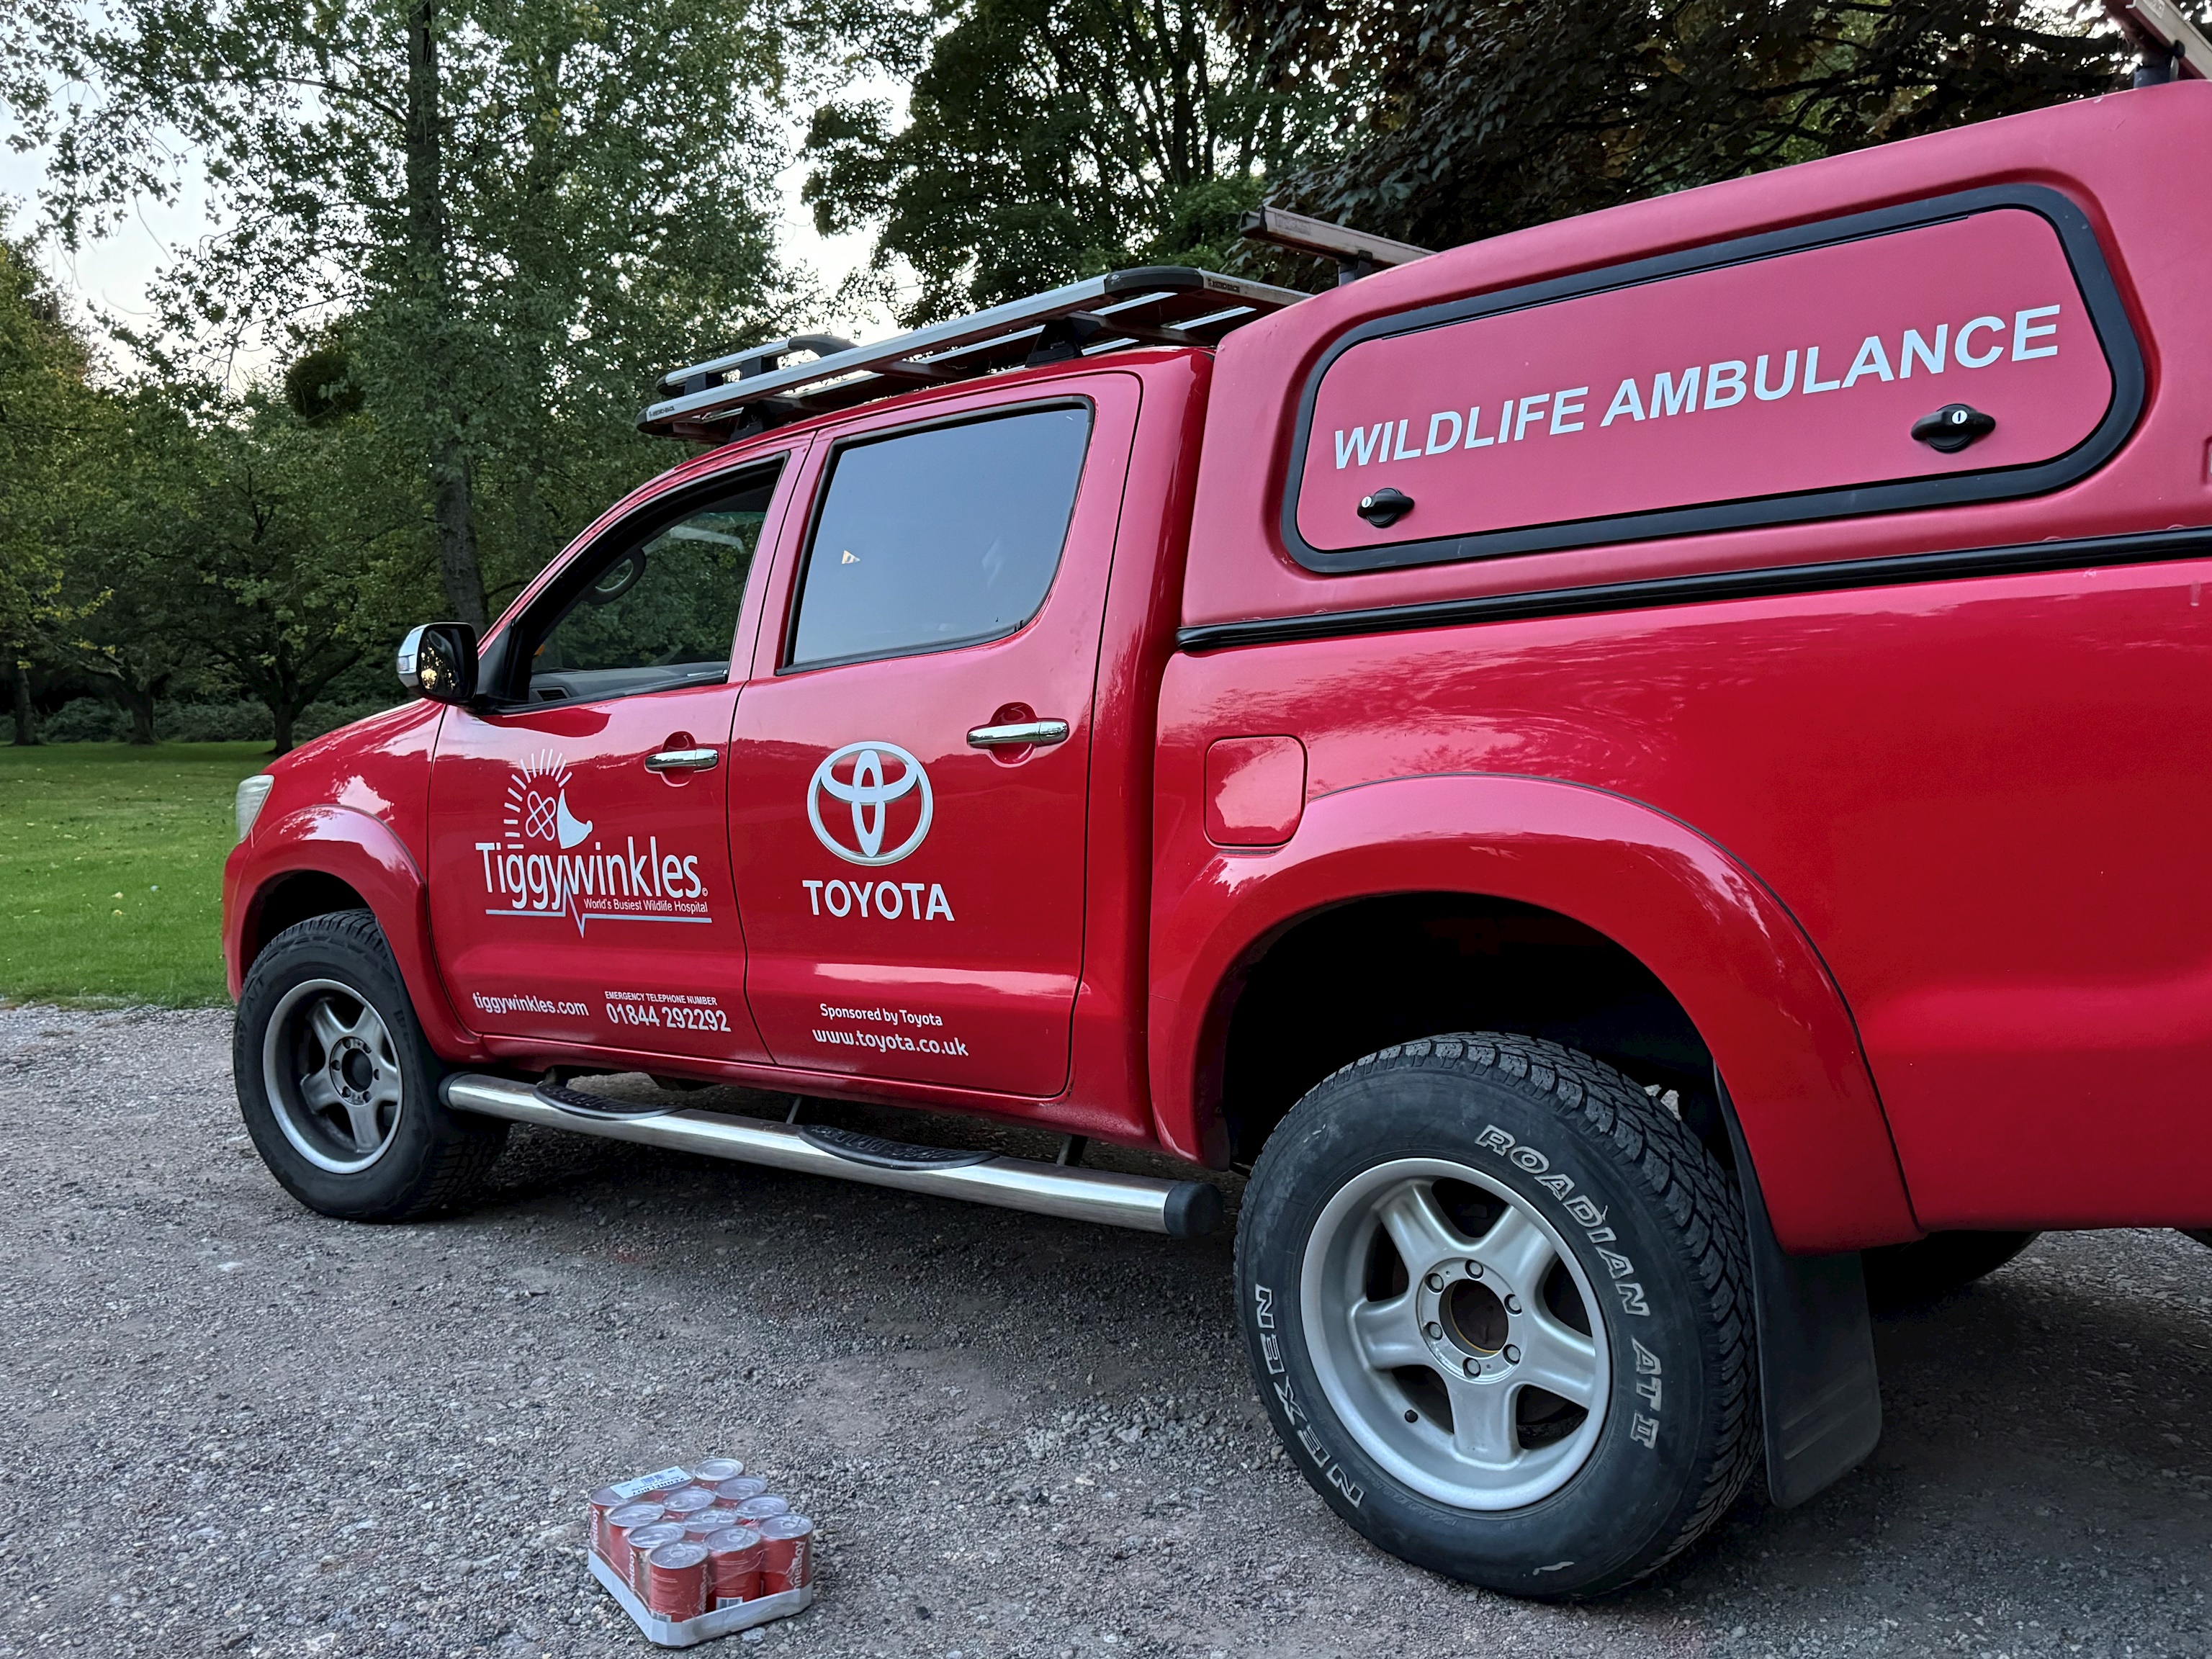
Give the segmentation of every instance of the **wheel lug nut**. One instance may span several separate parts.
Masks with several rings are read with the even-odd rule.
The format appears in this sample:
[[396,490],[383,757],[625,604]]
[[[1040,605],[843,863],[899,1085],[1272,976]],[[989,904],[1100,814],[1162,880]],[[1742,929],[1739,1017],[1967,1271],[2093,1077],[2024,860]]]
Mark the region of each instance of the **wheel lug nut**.
[[1440,1325],[1433,1321],[1424,1325],[1425,1333],[1431,1340],[1440,1340],[1443,1334]]
[[1519,1349],[1516,1346],[1509,1345],[1503,1349],[1503,1356],[1507,1364],[1517,1364],[1521,1357]]
[[1463,1361],[1463,1368],[1466,1375],[1470,1378],[1480,1377],[1482,1369],[1480,1361],[1474,1358],[1468,1358]]
[[1440,1273],[1431,1272],[1425,1276],[1425,1282],[1426,1288],[1432,1292],[1443,1291],[1445,1280]]
[[1481,1264],[1478,1261],[1471,1260],[1467,1262],[1467,1271],[1469,1277],[1474,1279],[1483,1278],[1484,1270]]
[[1504,1305],[1509,1313],[1516,1315],[1522,1312],[1522,1307],[1516,1297],[1508,1295],[1504,1299]]

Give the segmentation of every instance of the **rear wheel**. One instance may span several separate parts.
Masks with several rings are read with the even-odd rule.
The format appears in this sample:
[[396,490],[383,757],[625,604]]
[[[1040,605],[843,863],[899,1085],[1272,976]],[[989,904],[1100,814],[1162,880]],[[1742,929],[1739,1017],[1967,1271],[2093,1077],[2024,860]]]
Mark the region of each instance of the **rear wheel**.
[[1628,1079],[1585,1055],[1526,1037],[1479,1033],[1411,1042],[1356,1062],[1315,1088],[1274,1132],[1248,1185],[1239,1230],[1237,1271],[1249,1352],[1261,1393],[1296,1465],[1340,1516],[1378,1546],[1419,1565],[1500,1590],[1547,1597],[1603,1593],[1648,1573],[1698,1536],[1730,1503],[1753,1466],[1758,1447],[1753,1324],[1741,1211],[1733,1188],[1696,1138]]
[[1869,1304],[1876,1310],[1891,1310],[1932,1302],[1989,1274],[2019,1256],[2039,1234],[2033,1231],[1940,1231],[1912,1243],[1869,1249],[1862,1254]]
[[452,1113],[437,1097],[442,1067],[422,1036],[396,964],[371,912],[355,910],[314,918],[284,931],[256,958],[240,996],[234,1034],[234,1078],[247,1131],[271,1174],[301,1202],[325,1215],[365,1221],[402,1220],[466,1201],[495,1160],[505,1138],[506,1123]]

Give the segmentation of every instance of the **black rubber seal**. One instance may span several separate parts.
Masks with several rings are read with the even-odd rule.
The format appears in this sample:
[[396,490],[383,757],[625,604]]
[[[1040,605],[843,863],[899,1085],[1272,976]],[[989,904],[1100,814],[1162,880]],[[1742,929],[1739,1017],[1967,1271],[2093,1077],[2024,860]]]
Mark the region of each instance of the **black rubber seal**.
[[811,1146],[846,1161],[885,1169],[923,1171],[969,1167],[990,1161],[997,1156],[994,1151],[936,1147],[904,1143],[858,1131],[823,1126],[801,1126],[799,1136]]
[[2179,530],[1681,575],[1631,581],[1188,626],[1177,631],[1178,648],[1189,653],[1496,622],[1660,608],[1719,601],[2193,559],[2212,555],[2212,526]]
[[1180,1239],[1208,1237],[1218,1230],[1224,1215],[1224,1204],[1218,1188],[1206,1182],[1192,1181],[1176,1183],[1168,1194],[1164,1207],[1164,1220],[1168,1235]]
[[666,1115],[682,1109],[675,1105],[647,1103],[633,1103],[586,1093],[559,1084],[540,1082],[533,1090],[534,1097],[542,1103],[575,1116],[599,1119],[643,1119]]

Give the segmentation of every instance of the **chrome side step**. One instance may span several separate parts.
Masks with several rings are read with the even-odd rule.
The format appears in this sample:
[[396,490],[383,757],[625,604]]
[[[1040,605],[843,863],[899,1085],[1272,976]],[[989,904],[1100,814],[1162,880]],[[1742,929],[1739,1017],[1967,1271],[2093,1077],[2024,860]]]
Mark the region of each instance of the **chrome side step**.
[[588,1115],[548,1103],[532,1085],[465,1073],[447,1078],[441,1097],[453,1109],[562,1130],[920,1193],[971,1200],[1025,1212],[1189,1238],[1211,1234],[1219,1224],[1223,1209],[1218,1192],[1206,1182],[1167,1180],[991,1155],[959,1165],[902,1164],[879,1156],[863,1159],[834,1147],[838,1139],[819,1130],[695,1110],[678,1110],[653,1115]]

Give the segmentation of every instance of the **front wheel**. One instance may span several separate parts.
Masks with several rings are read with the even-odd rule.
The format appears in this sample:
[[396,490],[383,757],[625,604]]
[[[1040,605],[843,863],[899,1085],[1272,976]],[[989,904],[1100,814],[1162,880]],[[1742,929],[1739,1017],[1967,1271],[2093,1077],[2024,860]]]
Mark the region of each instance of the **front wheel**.
[[397,965],[373,915],[364,909],[315,917],[282,932],[253,962],[240,998],[234,1032],[234,1079],[246,1130],[271,1174],[301,1202],[327,1216],[365,1221],[398,1221],[459,1205],[477,1187],[503,1145],[507,1123],[453,1113],[437,1097],[442,1067],[423,1036]]
[[1753,1313],[1740,1205],[1733,1187],[1695,1136],[1627,1078],[1586,1055],[1528,1037],[1464,1033],[1405,1044],[1357,1061],[1315,1087],[1277,1129],[1255,1167],[1240,1218],[1237,1267],[1249,1355],[1262,1398],[1296,1465],[1339,1515],[1379,1547],[1415,1564],[1495,1589],[1544,1598],[1601,1594],[1649,1573],[1701,1534],[1732,1501],[1754,1466],[1759,1446]]

